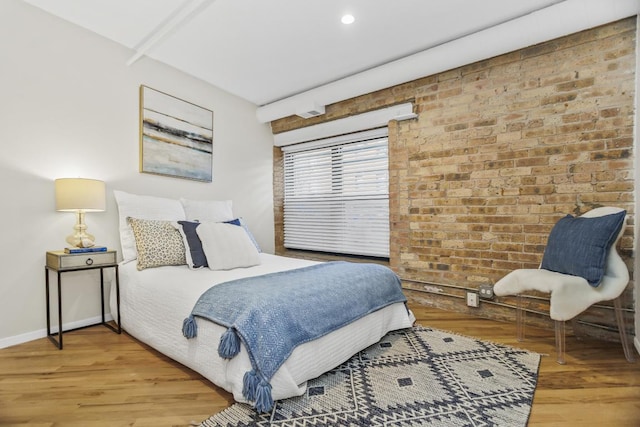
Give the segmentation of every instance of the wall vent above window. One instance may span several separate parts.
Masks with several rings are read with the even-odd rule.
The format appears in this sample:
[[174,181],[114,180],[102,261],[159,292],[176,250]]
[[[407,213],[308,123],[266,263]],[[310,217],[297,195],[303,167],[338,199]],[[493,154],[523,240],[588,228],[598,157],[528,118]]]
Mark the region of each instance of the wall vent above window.
[[306,105],[296,110],[296,115],[305,119],[314,117],[319,116],[325,114],[325,107],[316,103],[311,104],[313,105]]

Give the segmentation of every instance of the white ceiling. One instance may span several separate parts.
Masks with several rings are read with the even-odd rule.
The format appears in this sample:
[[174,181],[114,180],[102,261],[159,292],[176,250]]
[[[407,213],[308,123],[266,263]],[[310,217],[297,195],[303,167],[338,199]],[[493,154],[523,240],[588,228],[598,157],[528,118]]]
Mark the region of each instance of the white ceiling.
[[[458,40],[466,39],[487,29],[535,15],[541,9],[549,15],[552,8],[559,8],[564,3],[572,3],[585,10],[589,4],[609,3],[608,9],[616,9],[621,3],[638,6],[636,0],[305,0],[23,0],[57,16],[102,35],[132,49],[129,65],[133,67],[140,56],[145,55],[170,65],[260,106],[282,103],[288,99],[398,60]],[[350,25],[341,24],[340,19],[344,13],[354,14],[356,21]],[[325,104],[335,99],[320,100],[317,96],[304,102]],[[264,122],[290,113],[270,115]]]

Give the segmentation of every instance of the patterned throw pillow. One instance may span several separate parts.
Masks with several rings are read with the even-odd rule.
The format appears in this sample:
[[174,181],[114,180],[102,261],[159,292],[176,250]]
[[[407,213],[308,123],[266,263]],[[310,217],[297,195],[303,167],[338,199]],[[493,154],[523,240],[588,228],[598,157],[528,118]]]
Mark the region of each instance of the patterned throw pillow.
[[185,248],[182,238],[179,231],[174,227],[170,221],[137,219],[129,217],[127,219],[133,231],[138,254],[137,263],[138,270],[155,267],[171,265],[186,265]]

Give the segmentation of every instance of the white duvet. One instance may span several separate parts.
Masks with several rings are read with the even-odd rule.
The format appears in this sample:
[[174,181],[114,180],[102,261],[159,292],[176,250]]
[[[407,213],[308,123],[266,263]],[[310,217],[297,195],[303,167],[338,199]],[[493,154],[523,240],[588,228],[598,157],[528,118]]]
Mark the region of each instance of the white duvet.
[[[152,268],[141,271],[136,270],[136,261],[120,264],[120,309],[122,326],[128,333],[178,362],[198,372],[218,386],[232,393],[236,401],[243,402],[242,390],[244,373],[252,369],[246,350],[242,347],[240,353],[231,360],[224,360],[217,355],[217,348],[220,337],[227,329],[198,317],[198,337],[188,340],[182,336],[182,322],[189,315],[200,295],[214,285],[235,279],[308,266],[316,262],[261,253],[261,265],[248,268],[241,268],[225,271],[214,271],[207,269],[191,270],[186,266]],[[357,352],[379,341],[388,331],[410,327],[415,320],[402,303],[397,303],[373,313],[321,338],[297,347],[271,380],[273,400],[303,395],[306,389],[306,381],[316,377],[340,364]],[[111,312],[116,313],[114,290],[112,286]]]

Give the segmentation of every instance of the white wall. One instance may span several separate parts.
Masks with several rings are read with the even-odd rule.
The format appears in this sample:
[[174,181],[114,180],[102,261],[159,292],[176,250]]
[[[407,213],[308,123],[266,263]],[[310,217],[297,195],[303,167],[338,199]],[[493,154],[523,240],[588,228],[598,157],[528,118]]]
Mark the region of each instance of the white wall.
[[[74,214],[54,211],[54,179],[61,177],[84,177],[105,180],[107,188],[107,212],[87,214],[86,223],[99,244],[119,249],[117,229],[117,210],[112,190],[117,189],[140,194],[199,199],[233,199],[235,215],[243,216],[265,252],[273,252],[272,136],[268,126],[256,121],[256,106],[160,63],[144,58],[130,66],[125,65],[133,52],[110,41],[17,0],[3,0],[0,9],[0,174],[2,201],[0,220],[4,225],[0,248],[0,348],[42,336],[46,327],[44,273],[45,251],[63,248],[75,222]],[[214,180],[208,183],[138,173],[139,89],[141,83],[214,111]],[[64,274],[64,323],[84,321],[99,315],[98,272],[94,271]]]

